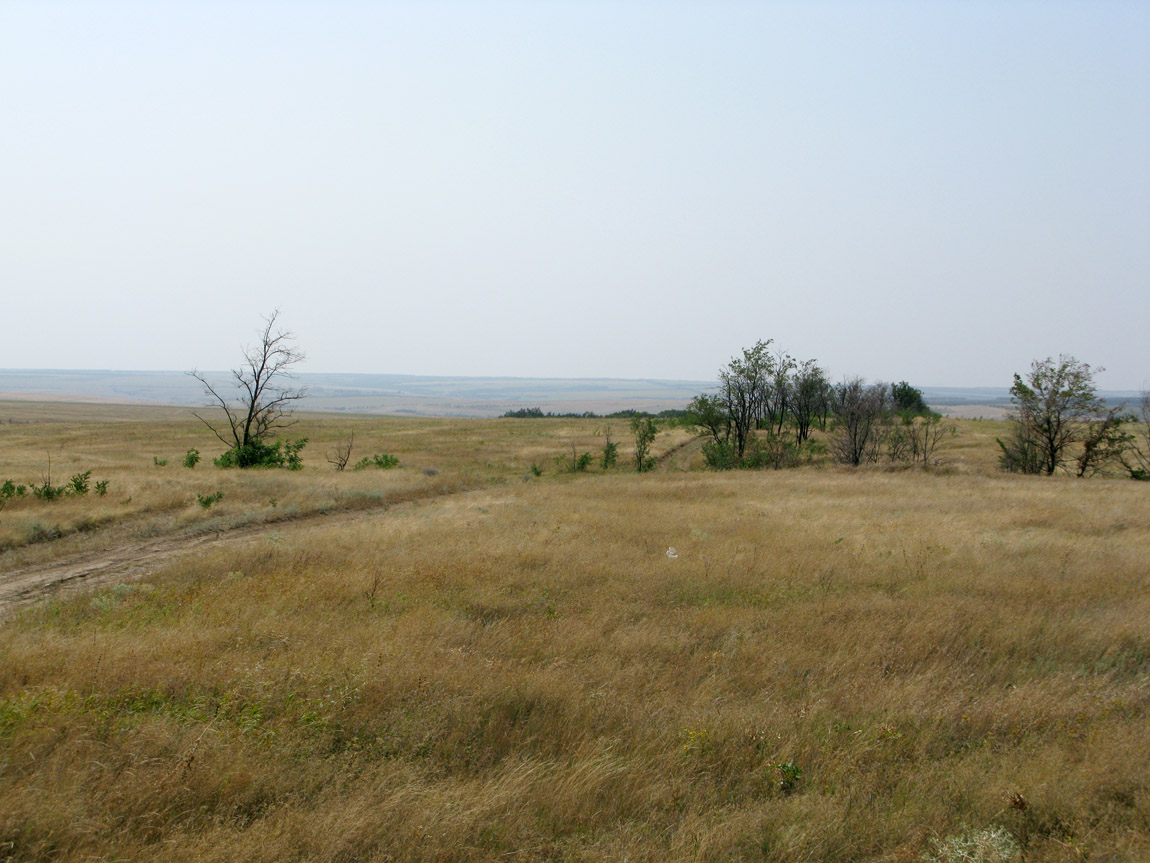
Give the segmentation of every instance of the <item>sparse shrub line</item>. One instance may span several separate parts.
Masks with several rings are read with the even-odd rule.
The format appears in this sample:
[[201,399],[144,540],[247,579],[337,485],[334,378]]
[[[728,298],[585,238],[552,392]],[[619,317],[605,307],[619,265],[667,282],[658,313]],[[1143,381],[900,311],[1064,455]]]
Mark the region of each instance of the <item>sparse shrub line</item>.
[[[19,484],[9,479],[0,484],[0,509],[11,500],[25,497],[29,491],[38,500],[51,501],[66,497],[79,497],[87,495],[92,486],[90,469],[73,475],[68,481],[61,485],[53,485],[50,468],[39,484]],[[107,492],[109,480],[98,480],[94,485],[97,496],[104,496]]]

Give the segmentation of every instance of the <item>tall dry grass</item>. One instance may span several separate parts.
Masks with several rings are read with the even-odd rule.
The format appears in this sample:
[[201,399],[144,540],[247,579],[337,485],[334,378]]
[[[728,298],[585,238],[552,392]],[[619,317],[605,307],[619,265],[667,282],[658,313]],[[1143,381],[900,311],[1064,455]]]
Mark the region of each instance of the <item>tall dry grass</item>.
[[[0,479],[30,486],[49,479],[58,486],[71,476],[91,469],[91,481],[108,480],[108,494],[43,501],[28,494],[8,501],[0,512],[0,553],[7,551],[7,566],[28,565],[133,538],[226,529],[249,524],[285,521],[332,511],[378,508],[403,501],[520,479],[534,461],[553,473],[555,459],[566,454],[572,441],[585,451],[600,445],[597,421],[444,420],[405,418],[343,418],[303,413],[286,434],[291,438],[307,437],[303,471],[242,471],[216,469],[210,462],[226,448],[188,409],[105,405],[50,405],[28,402],[0,402]],[[400,468],[334,471],[325,457],[339,442],[354,439],[352,464],[380,452],[398,456]],[[193,470],[181,466],[186,452],[194,447],[202,458]],[[219,502],[205,509],[196,497],[223,493]],[[664,439],[686,439],[686,432],[674,432]]]
[[[475,489],[416,501],[335,528],[316,522],[283,525],[253,545],[214,551],[136,583],[27,609],[0,628],[0,853],[13,860],[744,860],[930,860],[945,838],[994,829],[1009,830],[1027,860],[1138,860],[1149,856],[1150,503],[1140,483],[999,476],[956,462],[950,473],[818,470],[721,474],[676,471],[520,480],[522,465],[562,451],[562,426],[462,423],[458,441],[433,424],[388,449],[480,481]],[[304,471],[301,478],[328,484],[328,473]]]

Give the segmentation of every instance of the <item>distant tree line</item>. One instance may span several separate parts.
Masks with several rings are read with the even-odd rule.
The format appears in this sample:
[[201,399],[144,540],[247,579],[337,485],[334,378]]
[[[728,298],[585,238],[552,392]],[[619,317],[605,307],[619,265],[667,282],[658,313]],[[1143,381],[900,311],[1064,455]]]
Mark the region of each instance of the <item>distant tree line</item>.
[[632,409],[626,409],[606,414],[599,414],[591,411],[581,412],[565,412],[561,413],[545,412],[539,407],[532,407],[505,411],[499,418],[515,418],[519,419],[542,418],[582,418],[605,419],[631,419],[636,417],[669,420],[680,419],[688,415],[688,411],[681,409],[669,409],[657,412],[649,412]]

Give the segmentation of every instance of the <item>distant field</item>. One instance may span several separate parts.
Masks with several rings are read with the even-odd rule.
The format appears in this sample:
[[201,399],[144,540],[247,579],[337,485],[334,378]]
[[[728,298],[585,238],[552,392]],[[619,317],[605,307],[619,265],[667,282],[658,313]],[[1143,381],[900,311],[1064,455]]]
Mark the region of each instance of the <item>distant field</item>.
[[957,419],[972,419],[1003,420],[1008,416],[1009,406],[1001,404],[955,404],[943,405],[935,403],[930,406],[945,416]]
[[[431,377],[401,375],[333,374],[301,374],[298,381],[308,389],[308,398],[300,404],[308,411],[345,411],[354,413],[429,416],[494,417],[515,409],[535,406],[554,413],[607,413],[627,409],[657,411],[684,407],[693,396],[714,385],[704,381],[589,379]],[[202,388],[190,376],[174,372],[54,371],[0,370],[0,398],[139,404],[200,405],[204,402]],[[213,377],[224,382],[228,375],[221,371]]]
[[[629,409],[654,412],[683,408],[696,394],[714,389],[714,381],[445,377],[369,374],[301,374],[299,382],[308,388],[309,396],[300,404],[306,411],[451,417],[496,417],[510,410],[535,407],[554,413],[608,413]],[[178,372],[0,370],[0,399],[193,406],[203,404],[203,392],[191,377]],[[921,387],[928,403],[945,414],[959,418],[1001,419],[1010,403],[1007,387]],[[1114,403],[1138,397],[1133,391],[1103,392]],[[220,372],[217,379],[224,380],[227,373]]]
[[[1010,861],[1150,860],[1150,566],[1150,498],[1143,482],[1001,475],[994,468],[1001,421],[959,421],[938,469],[845,469],[823,463],[788,471],[707,473],[690,430],[671,428],[655,439],[656,471],[634,474],[627,427],[611,424],[621,448],[618,468],[565,473],[572,447],[598,455],[607,422],[303,415],[291,434],[309,437],[302,471],[220,471],[209,462],[222,448],[187,409],[0,401],[0,480],[41,481],[49,456],[54,481],[88,469],[109,491],[49,502],[17,498],[0,513],[0,860],[317,861]],[[391,452],[399,468],[334,472],[323,454],[353,435],[354,457]],[[180,466],[189,447],[204,456],[194,469]],[[89,575],[50,586],[56,572]]]

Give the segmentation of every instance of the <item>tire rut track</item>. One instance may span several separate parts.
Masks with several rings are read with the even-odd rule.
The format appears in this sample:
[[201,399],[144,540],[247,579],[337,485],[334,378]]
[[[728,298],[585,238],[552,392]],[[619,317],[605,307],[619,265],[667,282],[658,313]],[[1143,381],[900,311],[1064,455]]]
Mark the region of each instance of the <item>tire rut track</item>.
[[249,544],[274,531],[295,530],[320,524],[338,526],[381,517],[397,507],[449,497],[478,489],[469,486],[423,494],[406,495],[370,508],[316,513],[205,533],[183,533],[118,544],[98,551],[82,552],[57,561],[0,572],[0,618],[6,617],[15,610],[45,597],[112,582],[120,582],[145,575],[186,556],[225,544]]

